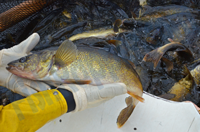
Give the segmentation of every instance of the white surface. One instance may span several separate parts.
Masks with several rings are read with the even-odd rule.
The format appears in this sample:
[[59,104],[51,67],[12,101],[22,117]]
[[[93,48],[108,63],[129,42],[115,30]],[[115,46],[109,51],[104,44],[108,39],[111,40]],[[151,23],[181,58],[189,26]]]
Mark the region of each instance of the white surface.
[[[68,113],[48,123],[36,132],[67,132],[65,131],[74,132],[200,132],[200,117],[198,113],[194,107],[191,103],[175,103],[164,101],[160,99],[157,99],[145,94],[142,96],[146,99],[144,103],[139,103],[128,120],[123,127],[119,129],[116,124],[116,120],[120,112],[125,106],[125,98],[129,95],[125,94],[114,98],[99,106],[94,108],[87,109],[83,111],[75,113]],[[138,130],[134,130],[135,127]]]

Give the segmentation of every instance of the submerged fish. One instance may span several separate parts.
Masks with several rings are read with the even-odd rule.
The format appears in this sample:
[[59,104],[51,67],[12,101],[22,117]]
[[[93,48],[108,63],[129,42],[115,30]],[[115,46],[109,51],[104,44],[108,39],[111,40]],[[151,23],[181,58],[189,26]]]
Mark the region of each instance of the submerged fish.
[[114,27],[116,28],[114,32],[113,28],[105,29],[100,29],[91,31],[78,34],[75,35],[69,38],[69,40],[73,41],[86,38],[91,37],[104,38],[108,36],[111,36],[119,34],[128,31],[122,28],[120,28]]
[[37,53],[32,54],[9,63],[7,69],[7,70],[16,75],[21,77],[30,79],[35,80],[39,80],[47,82],[52,82],[60,84],[64,83],[87,84],[98,85],[110,83],[120,82],[124,83],[127,87],[127,93],[133,96],[126,99],[127,107],[123,109],[118,117],[117,122],[118,127],[121,127],[127,120],[131,114],[139,99],[142,103],[144,99],[142,98],[143,88],[139,77],[133,67],[133,64],[127,60],[121,58],[106,51],[94,48],[82,46],[83,47],[77,47],[71,41],[67,40],[60,45],[57,51],[55,50],[51,50],[41,51]]
[[146,40],[149,44],[151,44],[156,45],[158,41],[159,40],[160,40],[164,29],[162,28],[164,27],[159,27],[155,29],[154,29],[151,31],[150,32],[147,37]]
[[[149,62],[153,62],[154,64],[154,68],[156,68],[160,59],[161,59],[166,52],[172,50],[176,50],[177,54],[181,56],[183,56],[187,59],[191,59],[192,58],[193,60],[193,55],[189,49],[185,46],[182,44],[178,42],[175,42],[171,41],[171,43],[169,43],[152,51],[148,53],[144,56],[143,61]],[[166,64],[171,67],[166,68],[168,69],[172,69],[173,68],[172,64]],[[167,59],[163,59],[165,63],[170,62],[165,60]]]
[[183,6],[175,5],[172,5],[168,6],[156,6],[158,7],[145,6],[143,12],[141,12],[139,16],[141,17],[137,18],[144,21],[150,21],[148,20],[153,21],[151,20],[155,21],[158,17],[159,18],[175,14],[182,13],[198,13],[198,10],[196,10]]
[[175,83],[173,87],[168,91],[168,94],[173,94],[176,96],[173,98],[169,100],[178,101],[183,101],[185,99],[186,95],[191,94],[191,92],[195,85],[194,84],[193,74],[192,76],[189,70],[188,70],[186,66],[184,66],[184,69],[187,75],[186,77],[180,80],[178,81],[180,82]]

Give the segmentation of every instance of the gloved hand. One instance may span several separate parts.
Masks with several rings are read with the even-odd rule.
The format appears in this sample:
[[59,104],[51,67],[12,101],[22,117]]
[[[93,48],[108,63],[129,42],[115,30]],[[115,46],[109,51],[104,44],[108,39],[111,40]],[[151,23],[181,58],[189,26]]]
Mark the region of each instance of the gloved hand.
[[16,93],[20,94],[23,96],[27,96],[36,92],[46,90],[51,88],[46,84],[41,82],[39,82],[21,78],[14,75],[6,70],[6,67],[8,63],[12,61],[20,58],[30,53],[30,52],[35,46],[38,42],[40,38],[38,34],[36,33],[34,33],[25,40],[19,44],[13,47],[8,49],[4,49],[0,51],[0,74],[1,72],[0,81],[0,85],[5,87]]
[[74,111],[74,112],[81,111],[85,109],[97,106],[106,101],[113,98],[114,97],[119,95],[124,94],[127,92],[126,87],[126,85],[122,83],[114,83],[112,84],[108,84],[96,86],[87,84],[85,85],[68,84],[64,84],[57,87],[60,88],[65,89],[71,91],[74,97],[75,103],[76,103],[76,107]]

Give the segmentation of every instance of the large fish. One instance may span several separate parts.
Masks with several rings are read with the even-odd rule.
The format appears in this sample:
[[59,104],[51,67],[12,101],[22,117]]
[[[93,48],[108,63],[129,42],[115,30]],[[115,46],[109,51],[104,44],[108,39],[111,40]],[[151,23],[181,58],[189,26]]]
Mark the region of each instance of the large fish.
[[41,51],[37,53],[32,54],[9,63],[7,69],[7,70],[16,75],[21,77],[30,79],[35,80],[40,80],[42,81],[61,84],[64,83],[87,84],[98,85],[110,83],[120,82],[124,83],[127,87],[127,93],[133,96],[126,99],[127,107],[121,111],[118,117],[117,122],[118,127],[121,127],[127,120],[131,114],[134,108],[139,101],[143,102],[144,99],[142,98],[143,88],[139,77],[133,67],[133,63],[110,53],[100,49],[83,46],[82,47],[78,47],[68,40],[65,40],[60,46],[57,50],[51,50]]

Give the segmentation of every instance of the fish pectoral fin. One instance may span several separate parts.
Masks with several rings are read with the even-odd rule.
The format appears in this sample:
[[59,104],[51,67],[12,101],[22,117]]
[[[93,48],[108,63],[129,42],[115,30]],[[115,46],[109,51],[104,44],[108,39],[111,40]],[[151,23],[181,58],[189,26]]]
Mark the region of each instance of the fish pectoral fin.
[[113,26],[114,24],[113,31],[115,32],[119,32],[119,28],[122,24],[122,20],[121,19],[117,19],[117,21],[116,19],[114,23]]
[[110,40],[106,41],[106,42],[115,46],[116,47],[118,47],[123,43],[119,40]]
[[141,97],[129,91],[126,92],[134,98],[140,101],[140,102],[144,102],[144,98]]
[[133,100],[132,97],[127,97],[126,100],[126,102],[128,106],[121,111],[117,119],[117,124],[118,128],[121,128],[125,123],[128,119],[132,113],[135,107],[136,106],[131,105],[133,104]]
[[63,81],[65,82],[63,83],[70,84],[90,84],[91,82],[91,80],[78,80],[72,79],[68,79]]
[[161,59],[166,65],[167,71],[170,72],[173,68],[173,62],[172,62],[166,58],[164,57],[161,58]]
[[75,60],[76,60],[77,54],[77,47],[74,43],[69,40],[65,40],[59,47],[57,51],[56,50],[55,59],[55,64],[60,67],[63,67],[71,63]]

